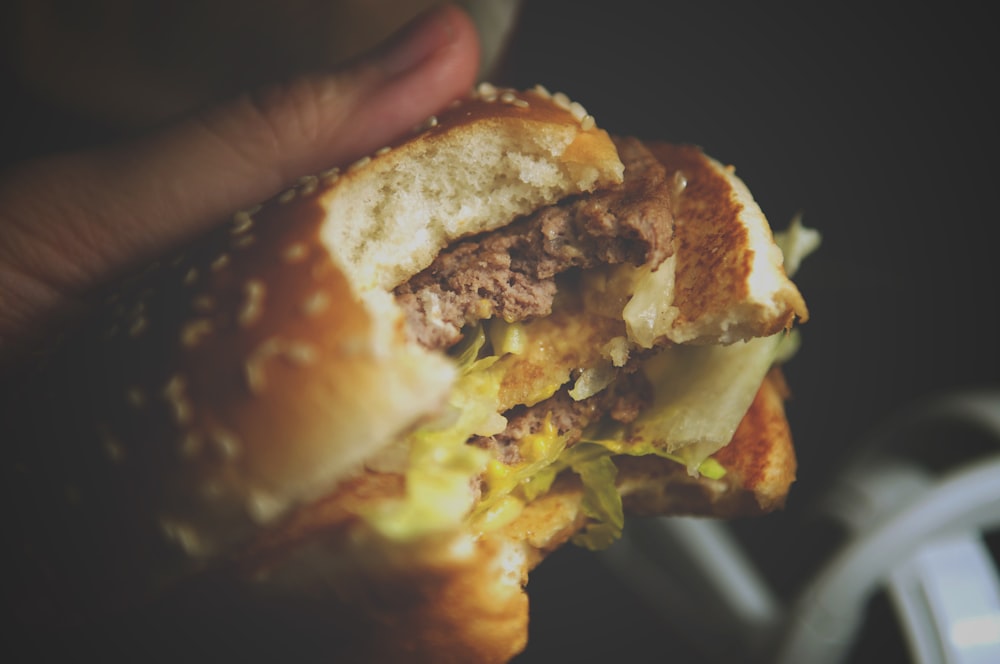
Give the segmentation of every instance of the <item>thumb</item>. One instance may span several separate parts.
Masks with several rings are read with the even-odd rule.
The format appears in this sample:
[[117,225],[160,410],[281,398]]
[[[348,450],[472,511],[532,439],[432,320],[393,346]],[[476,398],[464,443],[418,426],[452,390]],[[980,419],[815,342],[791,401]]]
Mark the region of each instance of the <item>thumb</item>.
[[[135,172],[132,167],[143,160],[155,168],[152,173],[137,171],[147,185],[163,172],[181,179],[160,182],[166,186],[165,195],[177,195],[169,186],[190,190],[204,188],[204,194],[189,202],[196,205],[186,217],[198,217],[221,207],[223,211],[258,202],[262,194],[273,195],[298,177],[353,160],[375,150],[409,130],[471,87],[478,64],[478,44],[475,30],[466,15],[456,8],[446,7],[420,17],[376,51],[334,74],[314,73],[244,95],[227,104],[208,109],[119,156],[119,173]],[[209,193],[205,177],[209,177],[215,194]],[[140,197],[150,193],[139,189]]]
[[152,135],[112,148],[37,160],[6,175],[0,183],[0,351],[42,319],[60,313],[98,283],[196,235],[228,213],[272,196],[299,176],[343,164],[379,148],[433,114],[472,86],[478,65],[478,39],[472,22],[461,10],[446,6],[420,17],[378,49],[334,73],[312,73],[196,113]]

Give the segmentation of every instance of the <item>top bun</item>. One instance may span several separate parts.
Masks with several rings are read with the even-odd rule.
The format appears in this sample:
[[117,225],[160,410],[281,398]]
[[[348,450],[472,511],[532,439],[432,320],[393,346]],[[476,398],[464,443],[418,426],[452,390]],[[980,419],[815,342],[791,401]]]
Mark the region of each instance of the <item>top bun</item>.
[[696,146],[653,141],[646,143],[674,182],[675,188],[672,203],[675,226],[676,256],[673,304],[676,314],[666,334],[673,343],[727,344],[756,337],[768,336],[790,327],[797,317],[802,323],[808,319],[808,310],[801,294],[785,272],[782,252],[776,244],[768,221],[746,185],[731,166],[725,166]]
[[337,181],[318,197],[328,217],[323,236],[326,244],[359,290],[390,290],[429,265],[441,249],[459,237],[495,229],[542,206],[552,204],[567,196],[622,182],[624,168],[613,143],[579,104],[539,87],[529,91],[500,90],[482,83],[474,94],[426,121],[424,130],[328,176]]
[[73,333],[39,373],[25,414],[32,423],[13,458],[17,499],[34,503],[47,520],[28,522],[25,529],[36,538],[24,546],[40,555],[47,549],[65,558],[74,581],[94,584],[76,589],[87,599],[132,593],[156,575],[166,580],[234,555],[259,532],[300,506],[328,493],[401,435],[441,412],[456,373],[451,360],[405,341],[401,315],[387,291],[427,265],[451,239],[504,225],[539,206],[622,179],[623,166],[610,139],[579,106],[542,90],[522,93],[482,86],[408,137],[348,167],[308,177],[264,205],[242,211],[178,255],[160,262],[117,288],[80,334]]

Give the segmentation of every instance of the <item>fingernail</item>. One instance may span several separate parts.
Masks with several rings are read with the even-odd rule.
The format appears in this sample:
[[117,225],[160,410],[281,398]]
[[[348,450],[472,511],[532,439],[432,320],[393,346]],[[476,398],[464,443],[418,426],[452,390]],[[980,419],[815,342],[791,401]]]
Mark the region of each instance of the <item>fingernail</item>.
[[431,10],[417,17],[389,39],[376,53],[375,58],[384,72],[389,76],[397,76],[413,69],[454,40],[455,30],[452,21],[454,11],[461,11],[453,7],[446,6]]

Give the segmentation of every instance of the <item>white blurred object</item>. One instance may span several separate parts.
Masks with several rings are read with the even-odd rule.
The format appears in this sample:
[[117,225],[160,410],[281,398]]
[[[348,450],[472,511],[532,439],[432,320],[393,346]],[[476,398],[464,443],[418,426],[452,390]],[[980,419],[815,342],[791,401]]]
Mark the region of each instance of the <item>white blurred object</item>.
[[983,664],[1000,662],[1000,581],[996,564],[984,542],[983,535],[1000,527],[1000,453],[988,453],[936,475],[907,457],[907,440],[934,427],[950,436],[968,435],[971,427],[987,435],[1000,446],[1000,391],[954,395],[920,405],[892,420],[864,443],[864,453],[836,481],[824,503],[824,511],[849,531],[843,544],[831,552],[794,600],[783,604],[725,523],[711,520],[661,518],[628,525],[622,541],[602,555],[609,566],[638,594],[682,632],[707,661],[740,661],[785,664],[835,664],[846,661],[864,624],[868,602],[879,590],[887,593],[914,664]]

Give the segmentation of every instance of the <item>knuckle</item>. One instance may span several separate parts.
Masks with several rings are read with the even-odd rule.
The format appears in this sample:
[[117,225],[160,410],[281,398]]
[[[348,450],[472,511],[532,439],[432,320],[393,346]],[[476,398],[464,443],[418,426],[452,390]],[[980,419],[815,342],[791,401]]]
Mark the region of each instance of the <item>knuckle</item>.
[[322,129],[322,110],[324,94],[324,84],[315,76],[303,75],[258,90],[247,95],[248,106],[256,123],[262,125],[278,146],[313,141],[319,137]]

